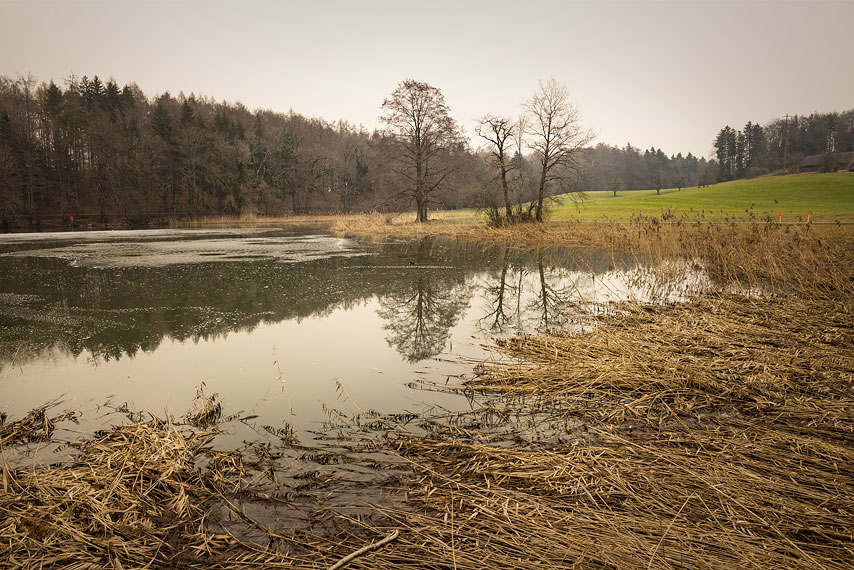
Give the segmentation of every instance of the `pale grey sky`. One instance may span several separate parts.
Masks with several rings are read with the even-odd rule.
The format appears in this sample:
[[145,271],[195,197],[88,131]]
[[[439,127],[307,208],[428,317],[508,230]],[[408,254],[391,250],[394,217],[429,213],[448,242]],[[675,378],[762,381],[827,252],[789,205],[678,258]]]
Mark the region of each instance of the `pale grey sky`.
[[137,83],[149,97],[164,91],[204,94],[219,100],[242,101],[249,109],[263,108],[351,122],[375,129],[381,103],[405,77],[427,82],[442,90],[453,116],[471,132],[475,118],[487,112],[516,115],[521,102],[532,95],[539,80],[553,77],[567,86],[585,125],[598,133],[597,143],[661,148],[670,155],[679,152],[708,156],[715,133],[726,124],[740,128],[749,120],[762,123],[785,114],[838,111],[854,107],[854,0],[830,2],[735,2],[686,0],[681,2],[577,2],[550,0],[424,0],[420,2],[369,0],[263,1],[109,1],[15,2],[0,0],[0,75],[32,74],[37,80],[61,82],[72,73]]

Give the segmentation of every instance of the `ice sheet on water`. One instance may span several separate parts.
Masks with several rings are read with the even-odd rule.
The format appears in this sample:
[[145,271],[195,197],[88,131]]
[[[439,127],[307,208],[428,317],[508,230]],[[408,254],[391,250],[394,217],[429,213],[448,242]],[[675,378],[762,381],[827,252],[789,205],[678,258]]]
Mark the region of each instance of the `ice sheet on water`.
[[[146,232],[92,232],[73,234],[38,235],[47,247],[12,251],[0,255],[22,257],[48,257],[66,260],[70,265],[86,267],[154,267],[199,263],[268,260],[285,263],[295,263],[334,256],[349,256],[365,255],[351,241],[335,237],[315,235],[276,235],[257,230],[248,231],[242,230],[159,230]],[[17,237],[31,243],[38,243],[33,233]]]
[[165,229],[143,230],[105,230],[101,231],[13,233],[9,234],[0,234],[0,244],[15,244],[35,242],[84,242],[129,240],[136,241],[169,240],[193,238],[240,236],[262,235],[281,232],[274,228],[223,228],[221,229]]

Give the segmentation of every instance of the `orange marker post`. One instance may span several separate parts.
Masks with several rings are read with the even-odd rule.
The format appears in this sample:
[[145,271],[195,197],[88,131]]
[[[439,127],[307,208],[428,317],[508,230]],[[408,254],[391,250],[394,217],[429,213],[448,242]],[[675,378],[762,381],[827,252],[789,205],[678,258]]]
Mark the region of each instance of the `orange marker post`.
[[782,221],[782,210],[780,210],[779,213],[779,223],[783,222]]
[[810,223],[811,219],[811,209],[808,209],[808,223]]

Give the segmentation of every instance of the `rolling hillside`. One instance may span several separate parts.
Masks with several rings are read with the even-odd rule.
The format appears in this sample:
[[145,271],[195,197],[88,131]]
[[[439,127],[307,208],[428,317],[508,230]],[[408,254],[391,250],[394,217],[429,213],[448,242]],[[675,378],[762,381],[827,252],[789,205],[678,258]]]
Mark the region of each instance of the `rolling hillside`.
[[854,173],[829,173],[825,174],[798,174],[782,176],[770,176],[718,184],[703,188],[663,189],[658,197],[653,190],[618,192],[617,198],[610,192],[592,192],[587,194],[585,201],[578,203],[577,195],[557,196],[558,205],[551,205],[549,220],[578,219],[580,207],[583,220],[626,220],[636,213],[658,218],[668,210],[676,216],[709,221],[732,219],[750,219],[751,215],[758,220],[769,218],[777,220],[781,209],[784,222],[806,220],[808,211],[812,211],[812,222],[854,221]]

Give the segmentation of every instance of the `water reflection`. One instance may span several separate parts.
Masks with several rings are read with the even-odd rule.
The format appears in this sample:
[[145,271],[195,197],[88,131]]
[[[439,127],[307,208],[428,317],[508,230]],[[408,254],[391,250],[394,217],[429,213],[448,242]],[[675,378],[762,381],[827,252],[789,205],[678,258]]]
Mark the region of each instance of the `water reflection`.
[[493,257],[500,260],[498,268],[490,272],[480,289],[486,310],[477,323],[481,330],[499,334],[543,331],[559,328],[583,327],[592,317],[613,310],[613,304],[618,302],[661,303],[683,301],[711,286],[705,272],[695,263],[678,260],[668,260],[653,267],[643,265],[630,256],[605,256],[601,251],[573,252],[558,248],[527,252],[507,247]]
[[[408,387],[415,374],[435,374],[443,384],[448,376],[470,373],[471,365],[448,363],[458,355],[476,359],[488,357],[482,347],[492,335],[534,332],[549,328],[586,326],[595,313],[612,310],[612,302],[630,299],[646,302],[678,301],[709,285],[701,268],[679,261],[648,268],[630,256],[556,248],[535,252],[431,239],[366,246],[335,238],[295,236],[286,232],[234,233],[126,233],[111,241],[111,235],[7,240],[0,236],[0,410],[18,416],[52,398],[66,397],[100,406],[111,393],[116,403],[140,410],[187,410],[201,381],[222,396],[223,413],[246,412],[257,417],[260,426],[292,426],[302,431],[325,419],[317,402],[335,403],[339,380],[362,408],[400,414],[425,396]],[[431,404],[453,409],[452,395],[430,394]],[[229,254],[210,259],[213,251]]]
[[[483,294],[487,299],[489,310],[478,322],[485,331],[504,332],[509,325],[515,322],[518,328],[521,320],[521,296],[523,274],[521,269],[517,269],[518,279],[518,285],[510,272],[510,247],[505,247],[502,252],[498,280],[487,282],[483,288]],[[515,313],[512,304],[515,299]],[[509,282],[512,277],[513,282]]]
[[598,309],[585,299],[577,283],[589,275],[595,275],[595,266],[590,265],[589,260],[574,259],[568,268],[566,259],[562,265],[556,265],[556,260],[547,249],[533,254],[516,252],[507,246],[501,254],[501,264],[497,276],[487,282],[482,290],[488,301],[490,310],[479,321],[482,329],[495,333],[518,332],[529,330],[542,331],[582,323],[586,315]]
[[[197,343],[226,336],[230,333],[251,331],[260,324],[323,317],[376,297],[385,340],[407,361],[416,362],[438,355],[449,342],[450,332],[470,309],[472,296],[477,291],[480,301],[469,318],[479,330],[494,333],[545,329],[583,323],[589,314],[603,310],[611,301],[635,298],[643,302],[682,299],[705,284],[702,269],[676,263],[654,268],[644,267],[629,257],[617,258],[598,252],[571,252],[555,249],[531,253],[509,247],[485,248],[431,239],[408,243],[388,243],[354,254],[356,244],[335,240],[307,245],[304,238],[271,235],[242,242],[224,249],[242,251],[243,260],[208,262],[199,254],[211,251],[212,244],[195,234],[192,239],[164,245],[141,244],[140,251],[181,251],[181,262],[166,263],[160,256],[139,256],[134,266],[127,261],[128,242],[111,252],[108,242],[93,260],[91,243],[47,244],[37,248],[28,240],[26,249],[1,243],[0,257],[0,369],[57,350],[77,356],[86,353],[93,365],[156,350],[164,338]],[[282,262],[282,254],[300,249],[301,260]],[[220,245],[221,234],[209,240]],[[258,260],[251,247],[258,246]]]
[[456,325],[463,311],[468,308],[472,288],[466,285],[463,274],[446,275],[444,279],[425,270],[417,270],[409,278],[400,280],[394,290],[380,298],[380,309],[376,312],[385,322],[383,329],[389,332],[386,341],[412,364],[440,354],[448,342],[451,328]]
[[[117,263],[101,252],[101,263],[95,265],[74,255],[84,249],[77,245],[8,252],[0,256],[0,368],[56,350],[78,356],[86,352],[94,364],[156,350],[164,339],[199,342],[227,336],[231,332],[249,332],[260,324],[322,317],[377,296],[390,341],[410,361],[422,360],[440,351],[466,302],[465,281],[480,266],[467,252],[427,240],[414,244],[388,244],[361,256],[337,256],[341,248],[351,249],[354,244],[345,244],[297,262],[282,263],[280,259],[201,262],[193,249],[209,250],[211,245],[197,239],[169,249],[180,249],[185,263],[164,263],[163,258],[137,259],[137,265],[127,265],[127,259]],[[126,255],[127,244],[122,244],[117,255]],[[290,246],[290,237],[282,237],[283,246]],[[151,243],[139,248],[150,251]]]

